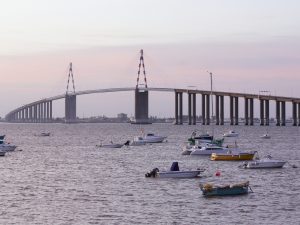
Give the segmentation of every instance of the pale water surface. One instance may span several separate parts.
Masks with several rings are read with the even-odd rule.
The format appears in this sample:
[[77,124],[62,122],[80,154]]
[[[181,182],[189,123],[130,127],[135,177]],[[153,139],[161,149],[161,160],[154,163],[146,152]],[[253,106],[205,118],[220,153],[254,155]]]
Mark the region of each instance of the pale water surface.
[[[205,131],[213,131],[209,126],[177,126],[169,124],[158,124],[143,126],[143,130],[168,136],[168,143],[118,149],[101,149],[94,147],[102,141],[124,142],[140,133],[141,126],[126,124],[0,124],[1,134],[7,134],[7,140],[19,146],[19,151],[10,153],[0,159],[0,191],[1,201],[0,224],[300,224],[300,180],[299,176],[300,158],[300,129],[296,127],[272,127],[267,129],[272,137],[269,141],[258,138],[265,132],[266,128],[257,126],[251,127],[240,126],[236,127],[220,126],[214,128],[214,135],[218,136],[232,128],[241,134],[237,145],[246,150],[258,150],[261,157],[270,153],[274,158],[288,160],[290,164],[296,164],[299,168],[292,168],[288,163],[283,169],[265,170],[244,170],[238,168],[239,162],[212,162],[206,157],[181,156],[181,151],[183,144],[195,128]],[[249,180],[254,193],[243,196],[206,198],[202,196],[198,182],[217,182],[222,183],[239,182]],[[145,179],[144,174],[155,167],[162,169],[170,167],[172,161],[179,161],[180,168],[206,168],[205,178],[195,179]],[[38,137],[34,135],[42,132],[51,132],[51,137]],[[213,176],[218,169],[222,172],[220,177]]]

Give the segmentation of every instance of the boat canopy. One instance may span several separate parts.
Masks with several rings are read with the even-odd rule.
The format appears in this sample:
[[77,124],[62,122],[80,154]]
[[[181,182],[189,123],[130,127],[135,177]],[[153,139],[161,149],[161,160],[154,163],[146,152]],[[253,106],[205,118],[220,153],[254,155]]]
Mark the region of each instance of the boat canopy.
[[178,162],[173,162],[171,166],[170,171],[179,171],[179,167]]

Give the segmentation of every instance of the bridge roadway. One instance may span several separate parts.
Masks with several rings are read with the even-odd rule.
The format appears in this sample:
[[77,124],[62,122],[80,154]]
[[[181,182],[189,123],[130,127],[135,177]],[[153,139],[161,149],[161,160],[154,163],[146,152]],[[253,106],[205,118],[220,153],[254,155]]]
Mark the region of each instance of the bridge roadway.
[[[116,88],[100,89],[80,91],[73,93],[63,94],[39,100],[22,106],[15,109],[8,113],[5,117],[8,122],[26,122],[30,123],[47,122],[52,122],[52,101],[61,99],[65,99],[65,116],[66,122],[75,122],[76,118],[76,96],[90,94],[116,92],[135,91],[136,99],[136,117],[139,117],[139,112],[148,118],[148,96],[140,96],[143,103],[137,102],[138,93],[154,91],[175,93],[175,120],[176,124],[183,124],[183,117],[182,113],[183,101],[182,94],[188,94],[188,124],[196,124],[196,96],[197,94],[202,96],[202,124],[210,125],[210,114],[209,110],[210,106],[210,95],[212,94],[215,99],[216,125],[224,125],[224,96],[228,96],[230,100],[230,125],[238,125],[239,98],[244,98],[245,102],[244,106],[245,108],[245,125],[253,125],[253,121],[254,107],[253,100],[257,98],[260,102],[260,113],[261,125],[269,125],[269,101],[276,101],[276,125],[285,125],[285,114],[286,102],[292,102],[293,125],[297,125],[300,126],[300,98],[266,95],[262,95],[242,93],[226,92],[191,89],[161,88],[149,88],[139,87],[137,92],[135,87],[126,87],[124,88]],[[142,109],[146,107],[146,112]]]

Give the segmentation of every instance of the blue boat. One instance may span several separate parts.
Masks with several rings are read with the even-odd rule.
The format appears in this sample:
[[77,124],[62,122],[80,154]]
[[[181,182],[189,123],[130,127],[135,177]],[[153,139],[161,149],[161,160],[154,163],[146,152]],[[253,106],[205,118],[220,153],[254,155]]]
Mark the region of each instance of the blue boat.
[[200,184],[200,188],[204,196],[228,196],[237,195],[248,194],[250,188],[251,192],[253,192],[250,186],[249,185],[249,181],[246,182],[237,184],[220,186],[215,186],[212,184],[206,183],[208,184]]

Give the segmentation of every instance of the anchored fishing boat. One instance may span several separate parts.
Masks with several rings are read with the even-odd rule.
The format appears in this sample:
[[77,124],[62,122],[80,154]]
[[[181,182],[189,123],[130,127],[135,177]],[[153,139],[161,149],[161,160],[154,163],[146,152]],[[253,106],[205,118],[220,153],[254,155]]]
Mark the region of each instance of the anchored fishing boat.
[[250,188],[251,192],[253,192],[250,186],[249,185],[249,181],[246,181],[246,182],[235,184],[229,185],[225,185],[219,186],[221,185],[216,185],[208,183],[204,184],[200,184],[200,188],[204,196],[228,196],[237,195],[248,194]]
[[274,159],[269,155],[262,159],[256,160],[249,162],[245,162],[242,166],[242,168],[251,169],[271,168],[281,168],[285,165],[286,161],[278,160]]
[[155,168],[151,171],[145,174],[145,177],[162,178],[193,178],[198,177],[200,173],[204,171],[204,169],[188,170],[179,170],[178,162],[173,162],[171,167],[169,171],[159,171],[159,169],[157,168]]

